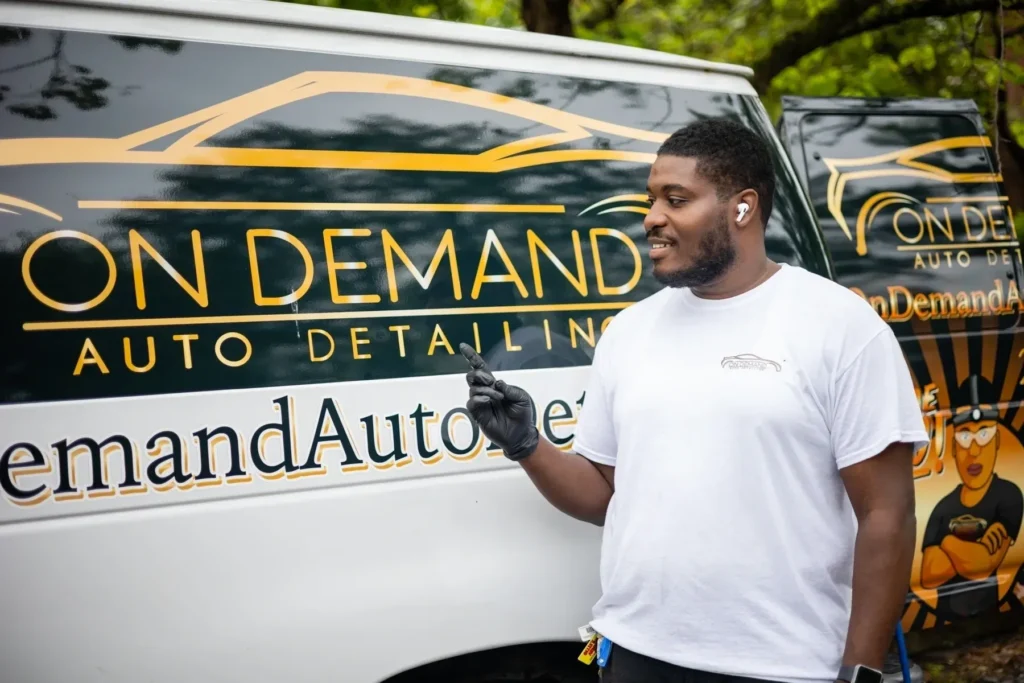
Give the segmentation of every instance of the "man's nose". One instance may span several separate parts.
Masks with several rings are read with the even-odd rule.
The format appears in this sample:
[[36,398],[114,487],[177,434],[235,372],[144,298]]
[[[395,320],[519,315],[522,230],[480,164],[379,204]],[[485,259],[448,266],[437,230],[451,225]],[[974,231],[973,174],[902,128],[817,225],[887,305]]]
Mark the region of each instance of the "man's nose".
[[643,220],[643,224],[645,231],[649,232],[653,229],[663,227],[666,223],[666,217],[664,212],[659,207],[657,202],[654,202]]
[[969,451],[969,455],[973,458],[977,458],[981,453],[981,447],[976,441],[972,441]]

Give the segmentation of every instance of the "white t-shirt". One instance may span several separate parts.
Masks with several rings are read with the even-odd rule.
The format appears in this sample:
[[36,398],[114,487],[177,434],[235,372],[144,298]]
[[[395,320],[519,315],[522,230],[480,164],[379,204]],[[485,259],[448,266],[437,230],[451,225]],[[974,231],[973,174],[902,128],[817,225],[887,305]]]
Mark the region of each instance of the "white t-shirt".
[[604,526],[600,571],[602,595],[594,608],[593,628],[625,648],[677,665],[715,672],[797,683],[834,681],[841,664],[849,618],[856,520],[838,470],[876,455],[894,440],[925,444],[923,419],[906,362],[894,334],[866,302],[842,286],[803,269],[787,265],[749,293],[722,300],[700,299],[687,289],[666,288],[616,315],[597,346],[573,449],[595,462],[615,466],[615,488]]

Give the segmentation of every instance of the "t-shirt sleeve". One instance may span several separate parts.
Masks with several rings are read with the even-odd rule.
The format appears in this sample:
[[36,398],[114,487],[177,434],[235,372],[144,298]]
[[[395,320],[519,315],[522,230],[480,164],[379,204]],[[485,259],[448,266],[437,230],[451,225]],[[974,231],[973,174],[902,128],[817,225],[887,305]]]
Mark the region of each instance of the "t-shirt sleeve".
[[597,463],[614,466],[616,462],[617,443],[612,412],[611,394],[612,386],[608,379],[610,375],[607,359],[609,348],[605,341],[611,338],[605,337],[599,342],[590,370],[589,377],[578,421],[573,446],[575,452]]
[[948,515],[946,511],[948,501],[948,497],[941,500],[932,511],[927,522],[922,541],[922,552],[929,547],[940,545],[946,534],[948,534]]
[[898,342],[888,326],[884,326],[850,359],[838,370],[833,387],[831,406],[831,438],[833,454],[840,469],[853,465],[877,455],[892,442],[909,442],[915,451],[928,443],[919,401],[916,397],[910,372]]

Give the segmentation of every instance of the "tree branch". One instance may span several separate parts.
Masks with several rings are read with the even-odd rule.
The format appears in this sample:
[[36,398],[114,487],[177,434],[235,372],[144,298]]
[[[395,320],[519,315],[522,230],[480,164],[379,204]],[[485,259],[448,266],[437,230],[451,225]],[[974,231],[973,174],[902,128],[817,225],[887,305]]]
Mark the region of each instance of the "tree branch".
[[[999,135],[1000,146],[1009,154],[1009,160],[1002,158],[1001,172],[1007,184],[1007,188],[1012,200],[1015,196],[1019,199],[1017,208],[1021,208],[1019,203],[1024,196],[1009,185],[1015,185],[1011,179],[1024,177],[1024,149],[1015,138],[1009,124],[1007,94],[1005,83],[998,93],[998,107],[996,124]],[[1010,168],[1011,164],[1016,168]]]
[[[956,16],[976,11],[995,11],[1000,0],[921,0],[915,3],[894,5],[876,0],[841,0],[834,8],[819,15],[805,27],[791,33],[773,47],[769,54],[753,65],[755,76],[752,81],[757,91],[764,93],[775,76],[815,50],[863,33],[889,27],[909,20],[930,17],[942,18]],[[1003,6],[1005,10],[1024,9],[1024,0],[1011,0]]]
[[[946,18],[977,11],[992,12],[998,9],[999,0],[943,0],[933,1],[926,0],[917,3],[893,6],[889,5],[884,9],[870,17],[864,17],[853,26],[849,27],[849,31],[835,39],[840,40],[862,33],[888,27],[911,19],[928,18]],[[1012,0],[1004,6],[1004,10],[1015,10],[1024,9],[1024,0]]]

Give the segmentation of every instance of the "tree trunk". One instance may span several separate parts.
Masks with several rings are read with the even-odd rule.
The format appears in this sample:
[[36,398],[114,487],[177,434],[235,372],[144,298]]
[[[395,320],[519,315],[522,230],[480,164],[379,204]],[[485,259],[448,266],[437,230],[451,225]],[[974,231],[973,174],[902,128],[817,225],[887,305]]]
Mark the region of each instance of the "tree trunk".
[[534,32],[573,37],[575,33],[570,14],[570,0],[522,0],[521,11],[522,20],[529,31]]
[[[998,137],[998,150],[1004,187],[1012,210],[1016,212],[1024,210],[1024,148],[1016,141],[1010,126],[1008,86],[1004,78],[997,93],[996,102],[995,133]],[[992,22],[996,41],[994,58],[998,60],[1002,56],[1006,62],[1012,62],[1018,56],[1006,49],[1004,36],[1000,31],[997,19],[993,15]],[[1006,32],[1006,36],[1013,35],[1024,27],[1018,27],[1015,31]],[[1019,231],[1023,226],[1017,226]]]
[[[1024,150],[1003,132],[1000,136],[1000,143],[999,148],[1004,188],[1007,194],[1009,204],[1014,213],[1024,211]],[[1024,225],[1016,225],[1017,231],[1024,231]]]

